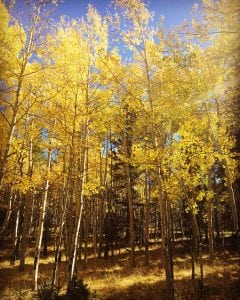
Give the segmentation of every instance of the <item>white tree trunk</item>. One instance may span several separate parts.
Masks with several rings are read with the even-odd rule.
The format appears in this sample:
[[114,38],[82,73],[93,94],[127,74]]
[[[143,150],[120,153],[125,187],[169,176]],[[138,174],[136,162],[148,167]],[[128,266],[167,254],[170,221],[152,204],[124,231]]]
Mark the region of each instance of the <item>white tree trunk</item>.
[[39,220],[38,235],[35,252],[34,265],[34,290],[37,291],[38,287],[38,273],[40,254],[42,241],[43,231],[44,221],[46,212],[47,196],[48,198],[49,182],[48,175],[49,175],[51,163],[51,152],[49,149],[48,153],[47,168],[47,177],[45,187],[43,200],[40,213]]

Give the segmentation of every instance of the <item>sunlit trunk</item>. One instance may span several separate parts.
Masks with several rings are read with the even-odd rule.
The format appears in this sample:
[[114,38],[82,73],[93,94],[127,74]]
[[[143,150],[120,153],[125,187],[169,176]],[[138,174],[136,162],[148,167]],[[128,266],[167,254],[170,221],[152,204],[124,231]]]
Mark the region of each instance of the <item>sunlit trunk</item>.
[[11,260],[11,264],[13,264],[14,265],[18,255],[19,238],[19,222],[20,212],[20,208],[18,207],[16,215],[15,225],[14,227],[13,242],[13,246]]
[[25,258],[26,254],[27,246],[29,235],[30,225],[30,221],[32,210],[32,204],[33,192],[31,191],[29,191],[25,196],[24,218],[23,222],[22,233],[22,237],[20,255],[20,262],[19,269],[20,271],[24,271],[25,265]]
[[48,150],[47,170],[46,177],[47,175],[45,186],[43,199],[41,207],[39,219],[39,223],[37,239],[36,247],[35,251],[34,264],[34,290],[37,291],[38,287],[38,274],[39,264],[40,254],[42,242],[43,231],[44,221],[46,213],[46,207],[48,194],[49,186],[49,179],[48,177],[50,172],[51,160],[51,152],[52,151]]
[[82,214],[84,202],[84,188],[86,172],[87,154],[87,136],[88,124],[88,120],[86,120],[86,124],[84,125],[83,134],[83,147],[81,157],[80,168],[80,172],[81,176],[79,186],[79,201],[77,207],[77,219],[73,236],[73,242],[69,259],[68,270],[68,285],[69,285],[74,275],[75,271],[76,258],[78,243],[78,241],[80,226],[82,218]]

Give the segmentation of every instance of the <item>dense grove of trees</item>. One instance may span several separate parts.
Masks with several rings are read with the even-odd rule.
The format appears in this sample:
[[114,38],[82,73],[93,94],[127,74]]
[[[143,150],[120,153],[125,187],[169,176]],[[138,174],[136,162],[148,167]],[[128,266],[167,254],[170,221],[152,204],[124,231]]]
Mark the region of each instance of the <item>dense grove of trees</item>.
[[12,240],[12,251],[9,255],[12,263],[20,260],[19,271],[24,270],[29,243],[35,243],[33,263],[35,275],[33,288],[38,289],[38,276],[41,271],[40,254],[47,255],[49,244],[54,245],[55,257],[52,279],[53,286],[57,283],[59,262],[66,257],[66,274],[69,284],[81,262],[86,268],[89,255],[108,258],[109,252],[123,247],[128,249],[130,266],[135,267],[135,247],[145,247],[145,265],[149,263],[149,241],[160,242],[159,259],[165,271],[167,288],[170,296],[174,291],[174,271],[173,255],[176,242],[181,241],[192,254],[192,277],[203,280],[202,250],[207,245],[210,258],[214,258],[217,241],[227,232],[234,233],[237,242],[239,234],[240,197],[239,166],[240,140],[239,116],[240,110],[238,73],[240,44],[239,29],[240,2],[236,0],[203,0],[201,7],[194,6],[194,18],[169,33],[160,22],[157,26],[152,25],[153,16],[142,0],[116,0],[114,4],[116,14],[103,17],[90,5],[85,18],[70,20],[64,17],[55,23],[49,16],[57,7],[57,1],[41,1],[26,4],[24,21],[17,17],[13,7],[0,0],[0,66],[1,74],[0,135],[0,206],[1,220],[0,229],[1,239]]

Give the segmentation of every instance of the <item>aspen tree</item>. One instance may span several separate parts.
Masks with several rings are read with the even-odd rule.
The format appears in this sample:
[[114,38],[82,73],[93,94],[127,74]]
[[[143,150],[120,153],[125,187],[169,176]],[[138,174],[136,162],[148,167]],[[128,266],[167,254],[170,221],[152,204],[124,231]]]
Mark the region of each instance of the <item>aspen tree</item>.
[[46,176],[46,180],[44,190],[43,198],[41,206],[40,214],[39,219],[39,224],[37,238],[35,253],[34,258],[34,290],[37,291],[38,287],[38,274],[40,255],[41,247],[42,243],[43,229],[44,221],[46,213],[46,209],[47,201],[49,186],[49,176],[51,164],[51,156],[52,150],[48,148],[47,155],[47,163]]
[[[6,57],[2,72],[4,85],[2,92],[4,96],[2,100],[5,108],[3,113],[1,109],[1,118],[4,118],[5,125],[7,126],[7,130],[5,138],[4,146],[1,150],[0,171],[0,191],[2,188],[3,181],[7,171],[8,161],[14,152],[11,148],[13,141],[16,127],[21,120],[36,103],[39,99],[40,96],[38,92],[40,84],[37,86],[33,86],[32,82],[29,82],[29,76],[34,77],[32,75],[42,71],[42,66],[35,62],[31,63],[31,58],[39,46],[40,41],[36,38],[43,33],[43,23],[46,27],[46,18],[44,18],[42,14],[49,15],[49,11],[46,11],[45,4],[51,4],[51,2],[40,0],[33,4],[27,3],[26,7],[29,12],[29,22],[27,29],[26,31],[17,20],[12,19],[7,9],[1,0],[0,9],[2,15],[1,20],[1,44],[1,57]],[[31,95],[32,101],[30,105],[25,108],[25,105],[28,100],[29,95]],[[9,25],[9,20],[13,21],[13,25]],[[8,97],[10,94],[10,100]]]
[[[151,19],[151,13],[147,9],[142,1],[135,0],[128,3],[125,1],[115,1],[116,5],[120,7],[123,11],[124,16],[131,24],[130,30],[122,33],[122,38],[129,47],[134,50],[137,58],[142,62],[143,70],[144,86],[147,92],[146,95],[148,101],[150,114],[150,123],[152,139],[152,142],[155,149],[162,146],[157,139],[156,132],[154,116],[155,115],[153,103],[152,89],[152,85],[150,77],[149,54],[147,45],[149,45],[153,39],[153,33],[148,26]],[[167,227],[166,216],[167,212],[165,199],[163,198],[161,172],[160,164],[157,164],[156,171],[160,194],[159,200],[161,216],[162,258],[164,265],[169,295],[173,293],[173,278],[171,278],[170,270],[169,249],[166,248],[170,241],[166,241],[170,238],[166,236],[167,232]]]

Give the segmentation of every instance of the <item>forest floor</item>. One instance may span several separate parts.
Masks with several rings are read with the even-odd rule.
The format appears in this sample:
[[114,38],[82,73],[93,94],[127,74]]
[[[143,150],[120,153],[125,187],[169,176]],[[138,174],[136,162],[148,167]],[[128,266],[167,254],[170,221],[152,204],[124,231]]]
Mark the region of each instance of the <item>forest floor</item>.
[[[91,254],[89,257],[86,270],[82,267],[82,263],[79,263],[78,270],[78,274],[88,286],[96,295],[95,299],[120,300],[118,299],[131,300],[147,299],[145,300],[169,299],[166,295],[165,278],[164,271],[160,261],[160,251],[159,246],[151,245],[149,252],[149,256],[150,262],[149,266],[144,266],[144,253],[143,249],[136,252],[136,263],[137,267],[133,269],[129,268],[128,254],[126,249],[121,249],[121,253],[115,250],[115,256],[107,260],[95,258]],[[208,256],[203,254],[204,272],[204,281],[203,292],[200,294],[197,288],[197,279],[194,285],[191,276],[191,256],[182,249],[176,247],[174,254],[175,294],[175,299],[215,299],[240,300],[240,253],[235,249],[225,249],[217,252],[213,261],[209,261]],[[26,271],[18,272],[19,261],[14,265],[10,265],[7,254],[9,249],[6,248],[0,251],[0,299],[8,300],[25,299],[33,299],[34,295],[31,290],[33,283],[33,257],[26,257]],[[40,283],[50,279],[53,267],[54,257],[50,247],[49,256],[41,259],[39,270]],[[58,283],[61,288],[60,293],[64,293],[66,289],[65,267],[64,256],[59,271],[59,281]]]

